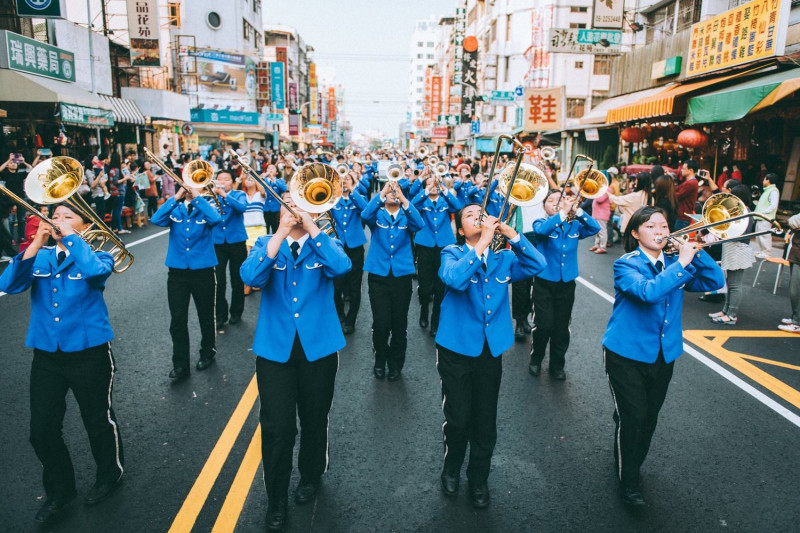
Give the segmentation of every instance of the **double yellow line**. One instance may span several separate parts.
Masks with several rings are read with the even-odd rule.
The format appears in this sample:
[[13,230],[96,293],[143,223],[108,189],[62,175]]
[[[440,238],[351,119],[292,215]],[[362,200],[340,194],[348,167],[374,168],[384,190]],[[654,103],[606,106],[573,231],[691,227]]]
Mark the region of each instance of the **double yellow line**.
[[[258,397],[257,381],[254,375],[239,402],[174,520],[169,530],[170,533],[186,533],[191,532],[226,461]],[[260,446],[260,426],[257,426],[216,520],[212,530],[215,533],[233,532],[251,487],[261,459]]]

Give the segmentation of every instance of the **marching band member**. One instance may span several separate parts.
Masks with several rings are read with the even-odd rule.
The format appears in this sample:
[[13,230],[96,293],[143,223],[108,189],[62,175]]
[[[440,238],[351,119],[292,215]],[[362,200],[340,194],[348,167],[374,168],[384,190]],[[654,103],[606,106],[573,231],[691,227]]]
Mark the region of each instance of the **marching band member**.
[[[280,204],[271,194],[266,194],[263,210],[263,214],[267,233],[273,233],[277,229],[280,217]],[[277,177],[277,167],[272,164],[268,164],[264,178],[266,182],[278,195],[282,195],[287,189],[286,181],[282,178]]]
[[[502,372],[502,353],[514,344],[508,297],[508,284],[537,274],[545,265],[544,257],[524,237],[508,226],[488,215],[478,227],[481,205],[470,204],[455,214],[459,243],[444,247],[439,274],[446,287],[441,309],[440,327],[436,336],[437,350],[437,368],[441,378],[445,422],[443,428],[445,454],[441,482],[444,493],[449,496],[455,495],[459,487],[461,467],[469,444],[470,456],[467,469],[472,505],[477,508],[487,507],[491,499],[487,483],[493,451],[497,437],[496,421],[498,396]],[[489,248],[497,231],[510,240],[511,249],[495,253]]]
[[[373,318],[372,337],[375,360],[373,371],[376,378],[381,379],[387,376],[389,381],[399,380],[404,363],[407,344],[407,319],[412,290],[412,275],[415,271],[411,246],[411,235],[422,229],[424,223],[418,211],[407,199],[395,182],[387,182],[379,194],[374,196],[362,212],[361,218],[371,228],[371,240],[364,267],[368,273],[369,295]],[[388,376],[385,371],[388,365]]]
[[340,242],[321,232],[309,215],[295,206],[288,192],[282,198],[299,215],[298,219],[282,207],[279,227],[274,235],[259,238],[241,269],[245,284],[263,288],[253,347],[260,400],[261,445],[265,487],[268,495],[267,530],[283,530],[287,517],[287,502],[296,433],[296,417],[300,418],[301,434],[298,467],[301,477],[294,498],[299,505],[315,500],[321,477],[328,467],[328,415],[333,399],[335,377],[338,369],[338,351],[345,346],[345,339],[336,321],[333,300],[333,279],[348,272],[352,265]]
[[220,215],[196,189],[182,187],[174,197],[167,200],[154,214],[151,220],[153,224],[170,228],[168,249],[165,264],[169,269],[167,291],[171,320],[169,328],[173,344],[173,369],[169,375],[170,379],[178,381],[189,376],[190,350],[188,323],[189,301],[193,299],[197,310],[201,333],[200,357],[196,365],[197,370],[203,371],[213,364],[216,353],[215,342],[215,303],[216,287],[215,268],[217,261],[213,244],[212,228],[221,221]]
[[[361,219],[361,213],[367,204],[363,196],[356,191],[355,172],[350,172],[342,180],[342,197],[330,212],[335,224],[336,229],[344,245],[344,249],[353,264],[351,269],[345,276],[334,279],[334,299],[338,316],[342,324],[342,328],[345,335],[353,333],[360,307],[362,278],[364,262],[364,246],[367,241]],[[346,313],[344,309],[346,295],[349,301],[349,306]]]
[[660,409],[663,404],[673,372],[674,361],[683,354],[682,326],[681,319],[684,290],[702,292],[720,289],[725,283],[723,272],[705,251],[698,250],[693,243],[681,243],[678,255],[664,255],[665,238],[670,232],[665,210],[654,207],[641,207],[629,220],[623,240],[626,254],[614,262],[615,303],[603,340],[605,366],[615,410],[613,416],[615,422],[614,457],[621,488],[622,501],[629,506],[645,506],[645,501],[639,488],[640,468],[648,452]]
[[[62,425],[66,409],[66,392],[71,389],[79,406],[97,467],[95,483],[84,499],[86,504],[93,505],[106,499],[122,480],[124,460],[120,432],[111,402],[115,365],[110,343],[113,335],[103,294],[106,279],[111,275],[114,261],[109,252],[95,252],[78,234],[90,226],[90,221],[63,204],[56,207],[53,218],[59,232],[42,222],[28,249],[14,257],[0,278],[0,290],[13,295],[31,289],[31,316],[25,345],[34,350],[30,383],[30,441],[42,466],[46,500],[34,518],[39,523],[52,522],[75,497],[76,488],[72,461],[62,435]],[[56,247],[44,246],[50,236],[56,241]]]
[[[267,194],[263,187],[254,179],[250,175],[245,175],[241,178],[241,189],[244,194],[247,203],[243,217],[243,221],[247,235],[246,246],[246,255],[248,255],[258,238],[267,235],[267,229],[264,218],[264,208]],[[244,284],[244,296],[251,294],[253,288]]]
[[[568,216],[575,206],[575,196],[565,196],[562,200],[560,190],[551,190],[544,203],[544,207],[547,217],[534,221],[533,230],[537,241],[536,248],[547,258],[547,266],[534,280],[533,298],[534,320],[529,371],[534,376],[540,376],[542,362],[549,342],[550,348],[549,373],[552,378],[558,380],[567,379],[564,370],[565,356],[570,340],[569,327],[575,295],[575,280],[578,276],[578,241],[595,234],[600,230],[599,224],[579,207],[574,211],[575,220],[568,220]],[[556,210],[561,198],[561,210]]]
[[[214,247],[217,259],[216,276],[217,283],[216,296],[216,322],[219,329],[230,319],[232,325],[239,323],[244,309],[244,286],[239,272],[241,265],[247,256],[246,242],[247,238],[243,217],[248,202],[244,192],[232,189],[234,184],[232,174],[228,171],[222,171],[217,174],[216,180],[218,185],[215,191],[222,207],[221,222],[213,227]],[[226,266],[229,266],[231,282],[231,302],[229,307],[226,297]]]
[[450,213],[455,213],[460,207],[459,200],[447,190],[438,177],[432,177],[427,180],[427,187],[414,198],[413,203],[422,216],[425,225],[414,237],[417,259],[419,284],[418,293],[420,306],[419,325],[423,328],[429,327],[429,305],[433,301],[433,310],[430,319],[430,336],[435,337],[438,328],[441,302],[444,295],[444,286],[438,275],[441,259],[442,248],[456,241],[450,222]]

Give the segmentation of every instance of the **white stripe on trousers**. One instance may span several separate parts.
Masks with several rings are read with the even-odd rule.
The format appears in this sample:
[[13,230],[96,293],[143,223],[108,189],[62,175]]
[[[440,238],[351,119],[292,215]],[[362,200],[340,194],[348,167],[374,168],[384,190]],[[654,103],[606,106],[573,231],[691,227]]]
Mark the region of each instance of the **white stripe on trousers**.
[[[607,379],[612,396],[612,400],[615,407],[615,412],[617,415],[618,422],[617,423],[616,434],[618,462],[618,476],[620,481],[622,481],[622,451],[620,438],[622,421],[617,405],[616,396],[607,371],[606,369]],[[604,368],[606,365],[606,349],[603,347],[603,354]]]
[[119,450],[119,438],[118,429],[116,423],[112,420],[110,412],[111,408],[112,396],[113,381],[115,370],[115,365],[114,365],[110,342],[107,343],[108,349],[108,354],[110,366],[110,377],[107,396],[107,419],[113,428],[115,448],[115,457],[117,465],[120,471],[120,479],[124,473],[124,469],[120,461]]

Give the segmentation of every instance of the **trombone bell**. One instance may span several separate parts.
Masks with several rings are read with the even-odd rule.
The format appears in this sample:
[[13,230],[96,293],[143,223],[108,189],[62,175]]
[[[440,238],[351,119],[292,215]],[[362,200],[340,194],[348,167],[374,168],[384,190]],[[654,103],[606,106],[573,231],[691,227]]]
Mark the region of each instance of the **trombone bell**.
[[77,160],[69,157],[58,156],[47,160],[37,165],[30,172],[24,183],[25,192],[29,199],[37,204],[51,204],[60,203],[73,195],[81,185],[83,178],[83,168]]
[[309,213],[323,213],[333,208],[342,196],[342,178],[333,167],[319,163],[311,163],[303,166],[292,176],[289,186],[291,197],[298,208]]
[[515,178],[509,195],[508,188],[514,173],[514,165],[510,165],[503,170],[498,177],[498,183],[497,188],[500,193],[509,197],[509,203],[521,207],[525,207],[535,205],[543,202],[549,187],[547,178],[544,173],[537,166],[525,163],[521,163],[516,178]]
[[595,169],[585,169],[577,174],[574,181],[582,187],[577,193],[584,198],[593,199],[602,196],[608,190],[608,180],[603,173]]
[[213,179],[214,173],[213,169],[209,163],[203,160],[193,160],[184,167],[182,174],[183,181],[190,187],[199,189],[204,188],[210,184]]
[[390,181],[397,181],[403,177],[404,173],[403,168],[398,164],[391,164],[387,169],[387,179]]

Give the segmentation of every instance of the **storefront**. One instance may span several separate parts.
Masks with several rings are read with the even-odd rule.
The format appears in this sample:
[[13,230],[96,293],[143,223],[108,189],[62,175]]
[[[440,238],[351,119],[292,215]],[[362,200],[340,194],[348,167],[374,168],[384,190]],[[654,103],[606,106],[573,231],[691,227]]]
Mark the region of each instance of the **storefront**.
[[142,144],[142,140],[144,137],[142,129],[146,124],[145,119],[135,102],[127,99],[104,95],[100,95],[101,99],[110,104],[113,108],[112,112],[115,125],[113,143],[114,150],[124,153],[129,150],[137,150],[138,146]]
[[226,110],[216,110],[201,108],[193,108],[191,112],[191,122],[194,132],[198,137],[200,146],[206,146],[212,148],[222,148],[233,142],[245,143],[255,149],[263,145],[265,139],[266,127],[260,123],[260,114],[253,112],[238,112]]
[[144,117],[147,127],[141,129],[146,133],[143,143],[157,154],[161,155],[165,152],[164,145],[168,146],[166,151],[180,152],[180,143],[181,127],[191,120],[190,105],[189,97],[184,95],[165,90],[131,87],[123,87],[120,92],[123,98],[134,102]]

